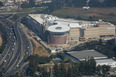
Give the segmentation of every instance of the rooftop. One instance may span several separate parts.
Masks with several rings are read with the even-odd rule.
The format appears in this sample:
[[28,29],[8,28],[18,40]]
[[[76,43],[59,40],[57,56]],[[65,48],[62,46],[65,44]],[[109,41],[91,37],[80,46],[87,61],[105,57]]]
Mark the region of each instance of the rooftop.
[[35,22],[39,22],[40,24],[44,24],[46,26],[51,26],[55,24],[56,25],[57,24],[58,25],[62,25],[60,24],[67,26],[69,26],[71,28],[75,27],[79,28],[83,27],[87,28],[88,27],[94,27],[95,25],[104,26],[112,26],[114,25],[108,22],[100,21],[89,21],[79,20],[69,19],[59,18],[55,16],[44,14],[29,14],[28,17],[32,17],[30,18],[34,19]]
[[116,62],[116,61],[115,61],[111,59],[105,59],[101,60],[96,60],[97,63],[109,63]]
[[68,52],[68,54],[80,60],[81,61],[85,60],[85,58],[92,57],[94,57],[94,59],[100,59],[107,58],[107,56],[100,53],[94,50],[85,50],[81,51],[76,51]]
[[43,19],[41,18],[41,14],[29,14],[29,16],[38,22],[42,24],[43,24]]
[[69,26],[61,25],[51,25],[53,26],[48,27],[48,31],[53,32],[66,32],[70,30],[70,27]]

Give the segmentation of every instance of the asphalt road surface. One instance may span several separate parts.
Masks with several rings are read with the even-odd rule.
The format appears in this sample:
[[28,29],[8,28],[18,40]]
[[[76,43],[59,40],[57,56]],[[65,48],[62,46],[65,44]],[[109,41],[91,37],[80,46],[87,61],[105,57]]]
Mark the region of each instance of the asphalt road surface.
[[[0,58],[0,77],[4,76],[7,77],[8,77],[13,74],[17,72],[23,64],[25,59],[30,55],[31,55],[32,50],[31,43],[30,41],[22,30],[23,29],[19,28],[21,18],[20,17],[17,21],[12,24],[13,26],[13,28],[10,28],[6,25],[5,25],[8,30],[7,34],[8,36],[8,42],[6,47],[3,52],[1,57]],[[7,17],[7,21],[11,22],[8,20],[8,19]]]

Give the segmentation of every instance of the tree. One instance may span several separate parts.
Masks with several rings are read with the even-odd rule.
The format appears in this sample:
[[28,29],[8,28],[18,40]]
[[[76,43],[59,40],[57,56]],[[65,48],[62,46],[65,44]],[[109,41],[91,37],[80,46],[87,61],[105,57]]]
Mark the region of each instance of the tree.
[[103,64],[102,69],[103,77],[107,77],[105,76],[110,69],[110,66],[104,65]]
[[30,8],[32,6],[28,3],[25,2],[21,4],[21,8]]
[[60,70],[60,77],[66,77],[66,67],[64,63],[60,64],[60,68],[59,66]]
[[0,7],[3,6],[3,2],[0,1]]
[[116,49],[116,46],[114,42],[114,39],[108,41],[104,44],[103,44],[102,40],[96,41],[87,42],[82,45],[75,47],[74,51],[75,50],[78,50],[76,51],[80,50],[89,49],[93,49],[108,56],[109,58],[116,57],[116,51],[115,53]]
[[60,70],[58,64],[55,64],[53,70],[54,68],[54,76],[56,77],[60,77]]
[[90,74],[94,74],[96,70],[96,62],[92,56],[89,61],[88,59],[88,61],[90,65],[90,72],[89,70]]
[[75,64],[72,64],[73,73],[73,77],[77,77],[79,74],[79,67],[77,63],[73,63]]
[[54,68],[52,69],[54,69],[54,73],[55,77],[77,77],[79,74],[79,68],[78,64],[74,63],[70,64],[60,63],[62,64],[57,65],[59,64],[55,64]]
[[63,53],[57,53],[56,55],[57,57],[62,59],[63,61],[65,57],[63,54]]
[[66,77],[73,77],[73,70],[71,66],[68,66],[68,70],[67,75]]
[[93,75],[95,73],[96,69],[96,63],[93,57],[91,57],[86,60],[81,62],[79,68],[79,72],[84,75]]
[[104,65],[100,66],[99,64],[96,68],[96,72],[99,76],[103,75],[101,76],[106,77],[106,75],[110,69],[110,66]]
[[116,75],[112,75],[109,77],[116,77]]
[[28,74],[30,74],[32,77],[34,74],[37,70],[37,66],[39,62],[38,58],[40,57],[37,55],[32,55],[34,56],[30,56],[28,57],[29,61],[29,66],[27,70]]
[[29,65],[28,70],[31,76],[34,75],[35,72],[37,71],[37,67],[38,61],[37,61],[33,59],[31,59],[29,63]]
[[33,56],[29,56],[27,59],[28,62],[29,60],[29,66],[27,70],[30,75],[33,76],[36,71],[41,69],[38,68],[38,64],[43,64],[47,63],[51,60],[50,57],[42,57],[44,56],[41,57],[37,55],[31,55]]
[[51,58],[50,60],[50,57],[46,57],[40,56],[42,57],[39,56],[38,58],[39,64],[44,64],[50,62]]
[[102,70],[101,72],[102,68],[99,64],[96,68],[96,72],[100,77],[102,72]]
[[32,8],[33,6],[34,8],[35,4],[34,0],[29,0],[29,4],[30,4]]
[[47,71],[45,67],[41,68],[41,69],[40,73],[41,71],[41,76],[39,77],[50,77],[50,73],[48,72]]

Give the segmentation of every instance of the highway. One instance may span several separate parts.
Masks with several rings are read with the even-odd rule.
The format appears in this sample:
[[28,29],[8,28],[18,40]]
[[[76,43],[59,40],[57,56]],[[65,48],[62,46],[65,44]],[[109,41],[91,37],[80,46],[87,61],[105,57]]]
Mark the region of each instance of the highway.
[[0,71],[4,70],[4,69],[9,61],[10,61],[11,57],[12,55],[13,57],[13,52],[15,55],[14,50],[15,45],[14,47],[15,42],[15,38],[13,37],[15,37],[13,33],[12,29],[11,29],[7,26],[5,24],[2,26],[5,26],[7,31],[8,38],[8,42],[5,49],[4,50],[1,57],[0,58],[0,69],[1,67]]
[[12,30],[10,27],[9,29],[10,33],[9,31],[8,38],[8,42],[6,47],[2,54],[2,57],[0,59],[0,69],[1,67],[0,71],[1,75],[0,73],[0,77],[4,76],[6,77],[6,76],[8,77],[13,74],[17,72],[23,64],[25,59],[30,55],[31,55],[32,51],[31,41],[30,43],[30,41],[22,30],[23,29],[19,28],[20,24],[20,19],[21,21],[20,17],[13,25],[13,26]]

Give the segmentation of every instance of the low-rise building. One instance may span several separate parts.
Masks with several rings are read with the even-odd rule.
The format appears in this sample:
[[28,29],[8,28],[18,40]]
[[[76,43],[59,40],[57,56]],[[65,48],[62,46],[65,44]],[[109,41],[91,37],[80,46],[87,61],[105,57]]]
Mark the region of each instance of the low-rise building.
[[99,65],[107,65],[111,67],[116,67],[116,61],[111,59],[105,59],[101,60],[96,60],[97,67]]
[[108,59],[107,56],[100,53],[94,50],[85,50],[81,51],[75,51],[67,52],[69,56],[70,56],[80,61],[83,61],[89,59],[91,57],[93,57],[94,58],[96,62],[96,66],[101,65],[107,65],[113,68],[114,67],[116,67],[116,61],[112,59]]
[[83,50],[81,51],[75,51],[67,52],[69,55],[79,60],[80,61],[84,61],[84,60],[89,58],[92,57],[96,60],[101,59],[106,59],[107,57],[107,56],[98,52],[94,50]]

